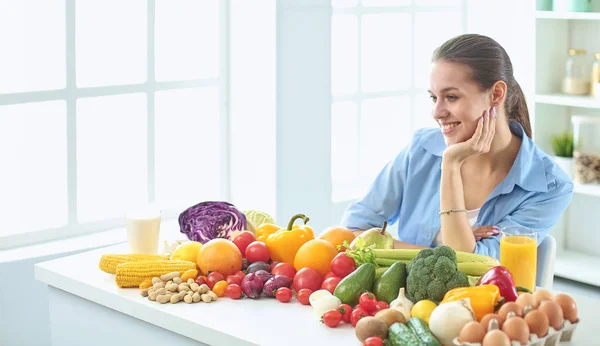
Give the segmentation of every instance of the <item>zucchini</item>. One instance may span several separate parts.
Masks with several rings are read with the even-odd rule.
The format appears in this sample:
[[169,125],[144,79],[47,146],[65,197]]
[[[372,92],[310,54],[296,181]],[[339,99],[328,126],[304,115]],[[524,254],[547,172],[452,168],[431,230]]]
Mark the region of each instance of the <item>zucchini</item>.
[[388,333],[389,333],[388,337],[391,342],[392,346],[426,346],[414,333],[409,327],[401,323],[397,322],[389,327]]
[[407,324],[417,337],[422,341],[424,345],[429,346],[442,346],[439,342],[433,335],[427,325],[424,321],[417,317],[412,317],[408,320]]

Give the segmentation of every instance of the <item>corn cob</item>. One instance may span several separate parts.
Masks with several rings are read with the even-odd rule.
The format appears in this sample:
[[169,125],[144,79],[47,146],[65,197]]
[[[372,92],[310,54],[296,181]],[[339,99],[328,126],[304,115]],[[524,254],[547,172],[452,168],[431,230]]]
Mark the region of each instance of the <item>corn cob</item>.
[[110,274],[115,274],[117,265],[124,263],[130,262],[150,260],[165,260],[169,258],[166,256],[160,255],[138,254],[105,254],[100,258],[99,268],[103,271]]
[[179,272],[180,274],[188,270],[196,269],[196,263],[188,261],[154,260],[149,260],[143,261],[130,262],[117,265],[116,270],[116,282],[119,287],[138,287],[145,279],[156,277],[173,272]]
[[[409,261],[413,259],[418,253],[421,249],[372,249],[374,256],[378,259],[391,259],[405,261]],[[494,258],[487,256],[466,252],[456,251],[457,261],[459,263],[488,263],[496,265],[499,265],[498,261]]]

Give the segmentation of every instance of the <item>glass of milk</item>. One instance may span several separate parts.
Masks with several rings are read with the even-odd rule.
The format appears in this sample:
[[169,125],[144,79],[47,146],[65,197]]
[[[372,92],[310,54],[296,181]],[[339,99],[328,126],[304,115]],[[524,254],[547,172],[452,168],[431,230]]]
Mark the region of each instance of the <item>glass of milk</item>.
[[151,207],[147,207],[128,212],[126,216],[127,224],[127,235],[130,252],[137,254],[157,254],[158,250],[161,219],[161,211],[157,208]]

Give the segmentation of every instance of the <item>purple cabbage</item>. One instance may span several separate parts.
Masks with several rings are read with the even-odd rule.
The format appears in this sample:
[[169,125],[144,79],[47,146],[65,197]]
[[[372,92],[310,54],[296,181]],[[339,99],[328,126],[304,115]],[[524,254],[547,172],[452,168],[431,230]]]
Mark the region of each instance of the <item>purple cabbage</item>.
[[246,229],[247,223],[245,215],[231,204],[227,202],[217,201],[207,201],[195,205],[182,212],[179,217],[179,224],[181,233],[185,233],[189,240],[205,243],[216,238],[222,238],[232,240],[232,231],[242,231]]

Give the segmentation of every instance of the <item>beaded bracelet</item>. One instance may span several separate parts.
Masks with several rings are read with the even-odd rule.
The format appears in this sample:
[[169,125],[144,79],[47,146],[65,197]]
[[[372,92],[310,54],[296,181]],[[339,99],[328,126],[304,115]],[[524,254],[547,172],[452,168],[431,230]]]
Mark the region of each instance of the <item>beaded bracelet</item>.
[[444,214],[449,215],[450,213],[457,212],[466,212],[469,210],[463,209],[447,209],[449,210],[440,211],[439,213],[440,215]]

